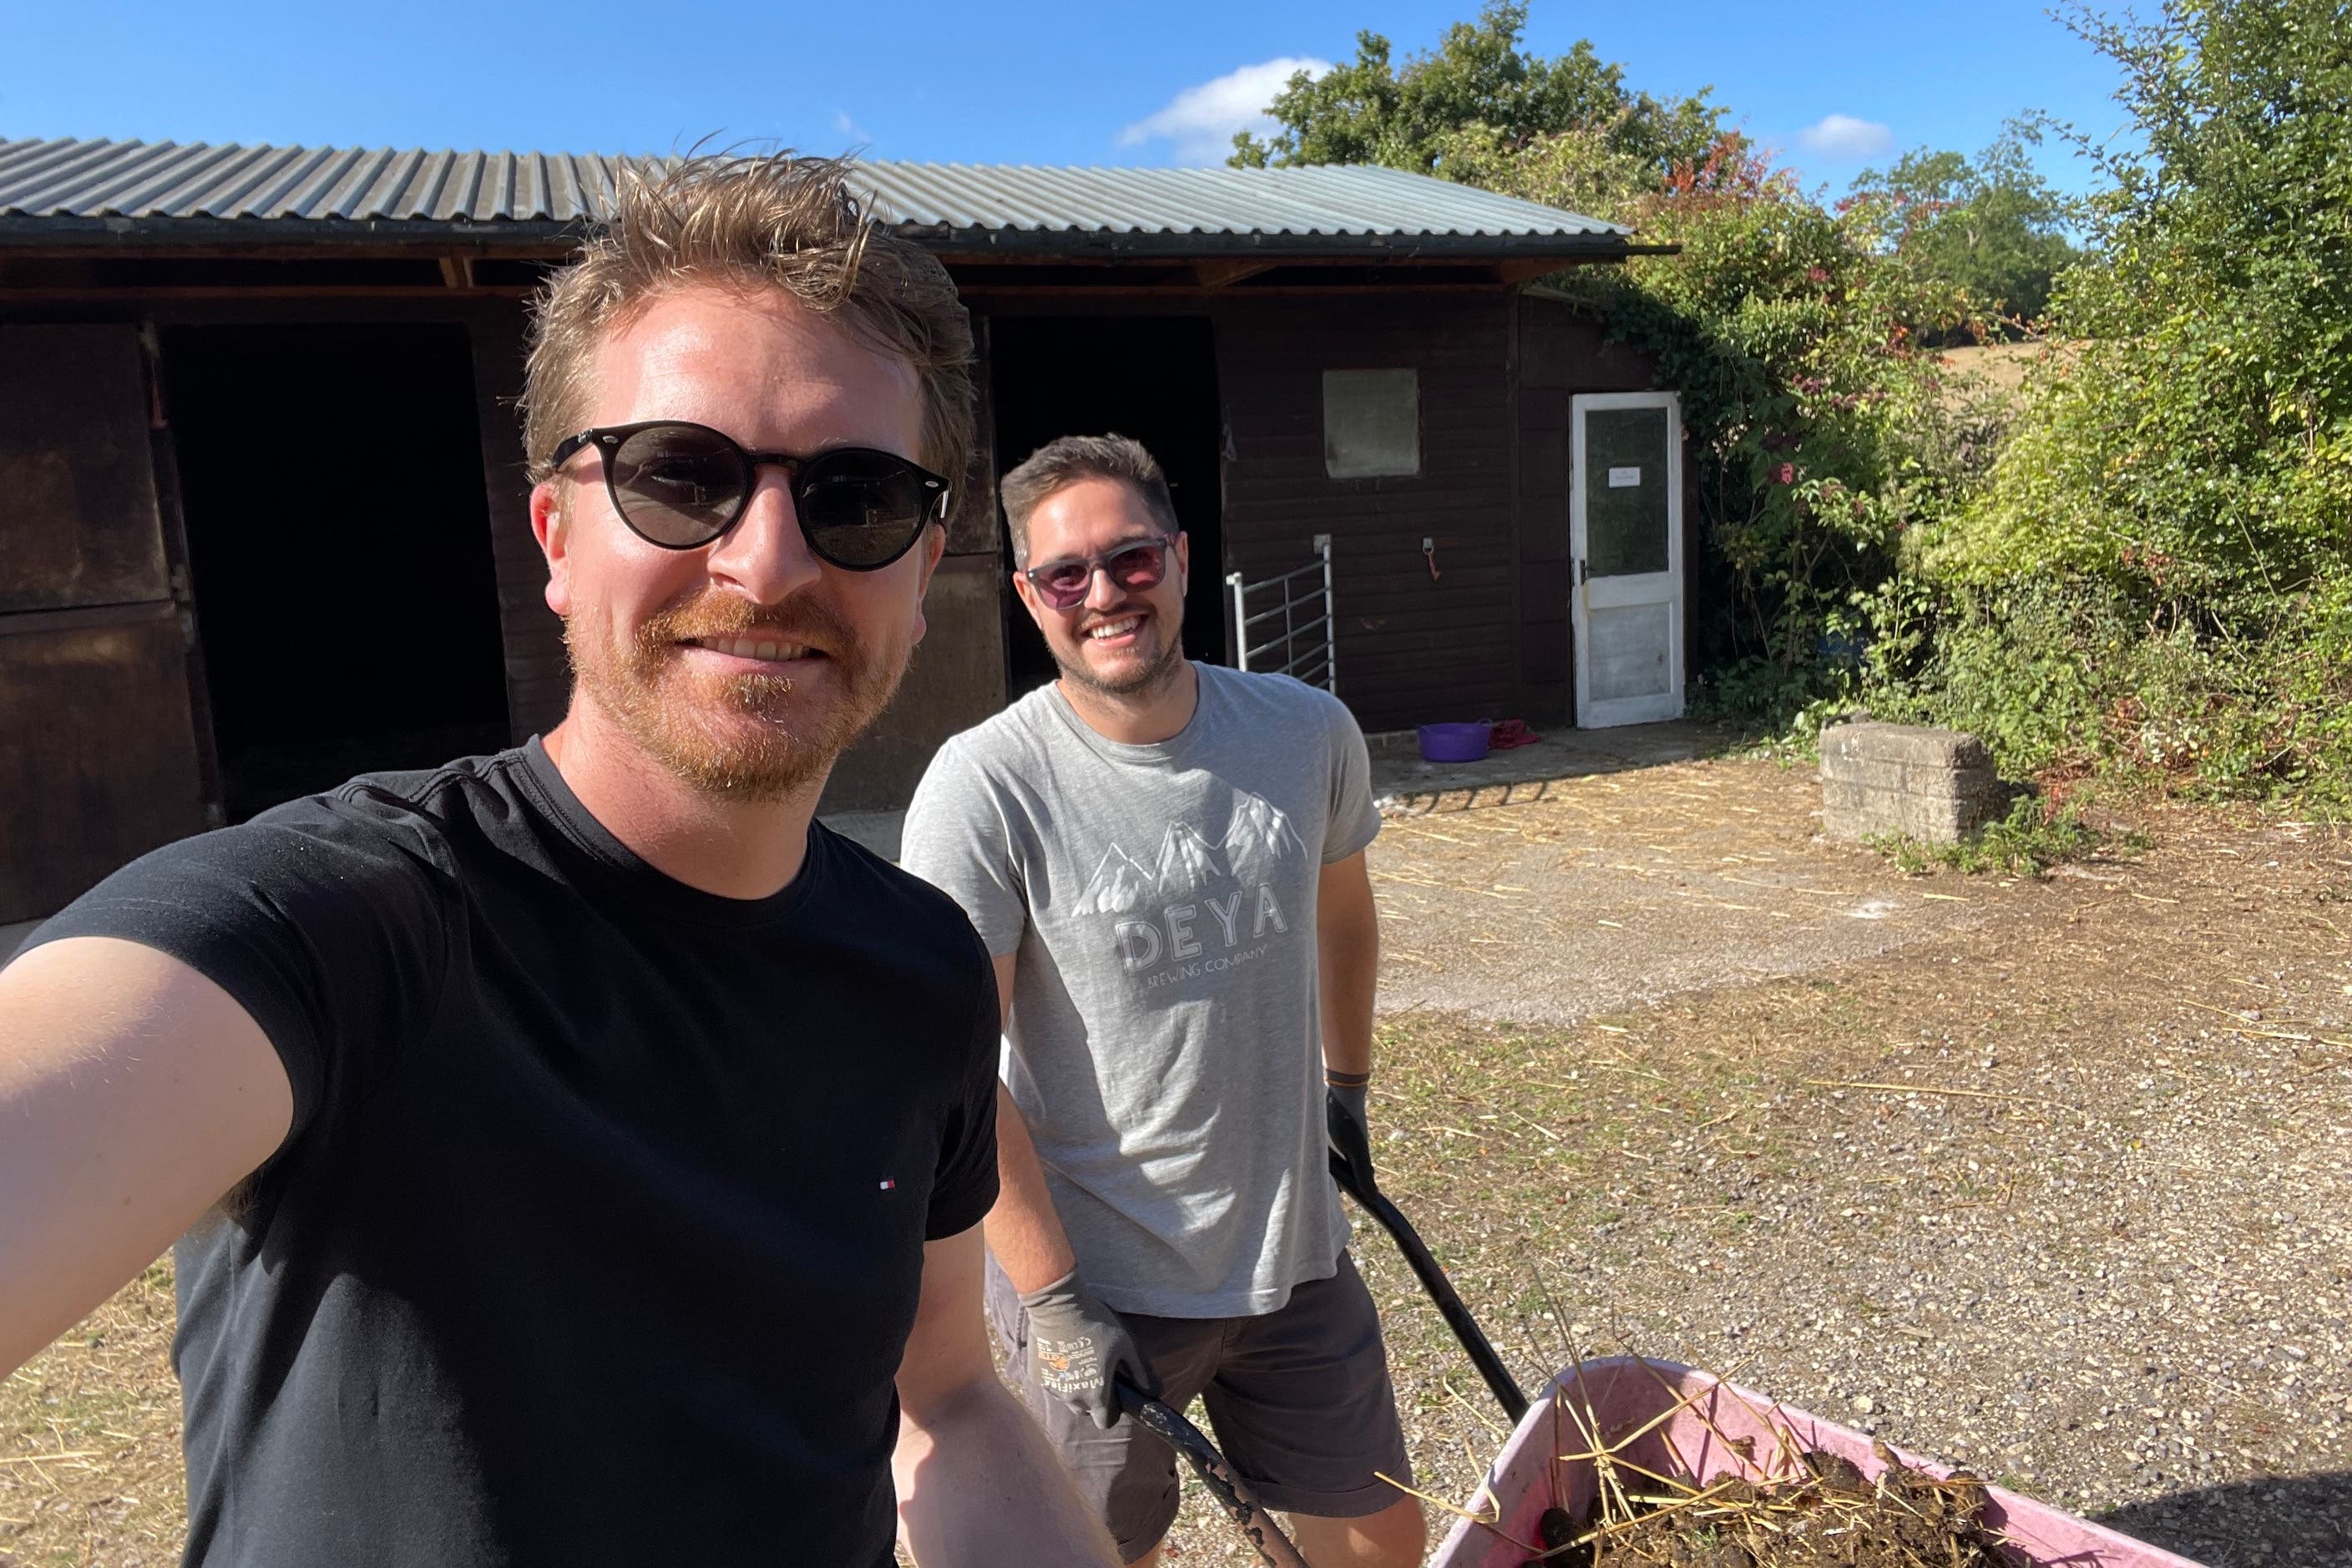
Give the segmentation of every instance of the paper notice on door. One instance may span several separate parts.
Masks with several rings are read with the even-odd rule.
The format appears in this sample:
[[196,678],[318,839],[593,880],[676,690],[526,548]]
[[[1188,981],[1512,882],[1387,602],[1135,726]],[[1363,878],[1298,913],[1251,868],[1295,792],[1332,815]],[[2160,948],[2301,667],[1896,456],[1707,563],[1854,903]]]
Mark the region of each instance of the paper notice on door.
[[1638,488],[1642,481],[1642,468],[1638,466],[1612,467],[1608,469],[1608,484],[1610,488]]

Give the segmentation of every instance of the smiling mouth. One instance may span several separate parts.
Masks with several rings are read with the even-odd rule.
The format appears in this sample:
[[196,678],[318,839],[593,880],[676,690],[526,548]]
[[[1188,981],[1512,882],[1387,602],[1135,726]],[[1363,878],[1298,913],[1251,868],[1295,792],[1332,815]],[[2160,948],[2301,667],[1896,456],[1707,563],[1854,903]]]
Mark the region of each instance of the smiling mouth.
[[1087,640],[1097,641],[1108,640],[1139,629],[1143,619],[1140,616],[1130,616],[1089,626],[1083,635]]
[[766,662],[790,662],[806,658],[824,657],[821,652],[806,645],[775,639],[743,637],[709,637],[684,639],[684,645],[744,659]]

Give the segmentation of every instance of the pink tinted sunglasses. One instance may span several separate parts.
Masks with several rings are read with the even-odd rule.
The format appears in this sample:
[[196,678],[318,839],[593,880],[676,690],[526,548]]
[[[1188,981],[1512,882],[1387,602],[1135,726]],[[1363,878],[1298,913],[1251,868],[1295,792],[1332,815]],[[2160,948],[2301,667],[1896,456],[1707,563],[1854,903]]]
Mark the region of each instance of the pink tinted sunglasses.
[[1090,591],[1096,572],[1106,573],[1116,586],[1128,591],[1149,590],[1165,579],[1169,554],[1174,544],[1173,538],[1160,536],[1132,542],[1103,555],[1063,558],[1028,568],[1021,574],[1051,608],[1066,611],[1082,604]]

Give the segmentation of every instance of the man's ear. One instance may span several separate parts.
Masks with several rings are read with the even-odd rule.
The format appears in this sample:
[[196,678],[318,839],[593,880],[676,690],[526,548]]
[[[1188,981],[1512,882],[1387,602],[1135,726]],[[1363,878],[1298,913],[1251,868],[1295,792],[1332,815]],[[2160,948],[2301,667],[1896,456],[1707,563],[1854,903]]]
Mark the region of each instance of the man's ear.
[[1189,534],[1180,529],[1175,537],[1175,554],[1178,569],[1180,596],[1189,592]]
[[568,561],[568,517],[563,510],[568,500],[568,486],[552,478],[535,486],[529,500],[532,531],[549,568],[549,576],[544,595],[549,608],[561,617],[570,616],[572,604]]
[[1044,632],[1046,611],[1041,601],[1037,598],[1035,589],[1020,568],[1016,567],[1010,574],[1016,595],[1034,622]]

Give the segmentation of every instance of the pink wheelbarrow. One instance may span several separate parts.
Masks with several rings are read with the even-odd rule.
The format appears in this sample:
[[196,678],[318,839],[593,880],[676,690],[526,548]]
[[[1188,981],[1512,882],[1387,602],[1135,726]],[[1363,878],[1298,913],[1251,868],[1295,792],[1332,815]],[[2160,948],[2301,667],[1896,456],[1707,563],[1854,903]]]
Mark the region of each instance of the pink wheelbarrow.
[[[1850,1461],[1868,1479],[1887,1469],[1886,1455],[1937,1479],[1950,1476],[1950,1468],[1874,1445],[1870,1436],[1677,1363],[1628,1357],[1585,1362],[1562,1372],[1527,1412],[1467,1508],[1431,1561],[1428,1568],[1517,1568],[1539,1554],[1539,1518],[1556,1507],[1580,1520],[1591,1513],[1598,1482],[1592,1459],[1561,1457],[1611,1451],[1633,1466],[1704,1485],[1735,1474],[1757,1481],[1785,1479],[1803,1453],[1826,1453]],[[2041,1568],[2200,1568],[2194,1563],[1998,1487],[1990,1487],[1980,1522],[1998,1534],[2017,1561]]]

